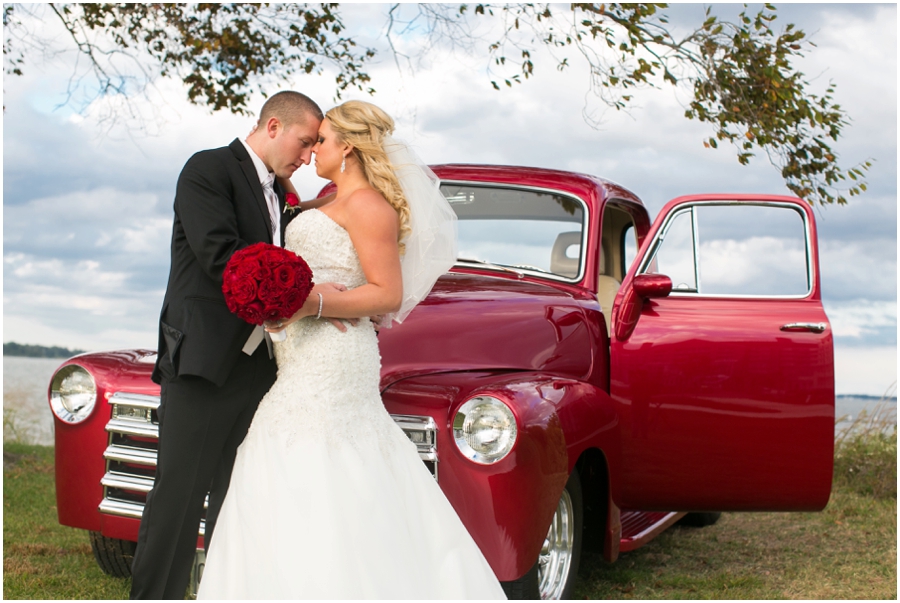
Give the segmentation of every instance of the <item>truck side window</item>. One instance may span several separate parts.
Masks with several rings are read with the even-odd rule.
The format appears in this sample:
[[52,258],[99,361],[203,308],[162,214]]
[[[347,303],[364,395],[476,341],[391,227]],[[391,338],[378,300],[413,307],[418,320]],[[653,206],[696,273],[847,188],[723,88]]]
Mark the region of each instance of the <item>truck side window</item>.
[[655,272],[669,276],[673,282],[673,293],[695,293],[718,296],[744,296],[789,297],[805,296],[812,289],[807,248],[807,231],[804,215],[792,207],[768,203],[720,204],[697,204],[684,209],[671,217],[658,240],[652,262],[647,263],[641,272]]
[[729,206],[699,206],[699,256],[701,292],[705,294],[781,296],[806,295],[810,289],[806,241],[806,229],[802,214],[792,208],[761,205]]
[[652,270],[645,270],[642,272],[654,272],[667,275],[671,278],[673,285],[673,292],[697,292],[697,263],[695,258],[693,213],[692,208],[676,213],[668,222],[658,240],[656,251],[653,258],[654,264]]
[[622,249],[623,264],[622,269],[622,275],[626,274],[630,269],[633,262],[637,254],[637,245],[636,232],[632,222],[624,228],[621,239],[623,248]]

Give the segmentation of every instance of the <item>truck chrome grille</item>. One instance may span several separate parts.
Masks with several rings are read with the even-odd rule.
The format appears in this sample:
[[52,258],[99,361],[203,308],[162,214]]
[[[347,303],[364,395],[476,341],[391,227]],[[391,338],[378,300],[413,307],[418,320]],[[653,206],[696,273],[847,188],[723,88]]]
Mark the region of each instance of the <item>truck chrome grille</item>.
[[[106,426],[110,438],[104,454],[106,461],[106,472],[101,481],[104,496],[98,508],[102,513],[124,517],[141,518],[147,494],[153,486],[157,461],[158,439],[158,416],[159,397],[122,392],[116,392],[107,400],[111,407],[110,419]],[[391,415],[396,423],[416,446],[420,458],[435,478],[438,479],[437,427],[433,418],[425,416]],[[203,536],[205,524],[202,520],[199,533]]]
[[438,479],[437,433],[437,426],[432,417],[423,416],[401,415],[390,415],[397,424],[417,447],[418,453],[420,458],[435,478]]
[[156,467],[157,455],[156,450],[140,447],[124,445],[111,443],[104,453],[104,458],[109,461],[152,466]]

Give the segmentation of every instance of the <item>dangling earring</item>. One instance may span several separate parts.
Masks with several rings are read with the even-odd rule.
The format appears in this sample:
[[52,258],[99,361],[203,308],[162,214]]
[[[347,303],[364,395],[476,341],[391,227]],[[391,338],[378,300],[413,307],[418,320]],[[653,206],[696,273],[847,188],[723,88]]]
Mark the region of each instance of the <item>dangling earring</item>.
[[344,173],[346,165],[346,157],[344,157],[341,164],[340,171],[342,173]]

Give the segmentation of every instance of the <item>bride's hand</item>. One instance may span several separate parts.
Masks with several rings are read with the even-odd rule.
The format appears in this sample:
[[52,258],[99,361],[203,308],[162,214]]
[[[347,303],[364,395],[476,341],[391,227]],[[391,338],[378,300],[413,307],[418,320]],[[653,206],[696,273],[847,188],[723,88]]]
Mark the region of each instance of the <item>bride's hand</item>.
[[[302,318],[309,316],[316,316],[319,312],[319,294],[326,293],[338,293],[348,290],[345,285],[338,283],[325,283],[315,285],[303,305],[294,315],[289,318],[276,321],[265,321],[264,326],[265,330],[271,333],[280,332],[290,324]],[[357,325],[358,319],[352,318],[344,319],[330,318],[322,317],[328,320],[337,328],[342,332],[346,332],[347,328],[342,320],[348,321],[353,327]]]
[[301,197],[290,179],[278,177],[276,175],[276,180],[282,187],[286,193],[292,193],[297,196],[298,200]]
[[[339,283],[323,283],[325,284],[315,286],[311,292],[310,297],[317,293],[332,292],[342,292],[347,290],[347,287]],[[322,316],[339,330],[342,332],[346,332],[347,328],[343,321],[349,322],[351,326],[355,326],[359,323],[357,318],[348,318],[342,319],[326,317]],[[318,295],[316,295],[316,302],[318,302]]]

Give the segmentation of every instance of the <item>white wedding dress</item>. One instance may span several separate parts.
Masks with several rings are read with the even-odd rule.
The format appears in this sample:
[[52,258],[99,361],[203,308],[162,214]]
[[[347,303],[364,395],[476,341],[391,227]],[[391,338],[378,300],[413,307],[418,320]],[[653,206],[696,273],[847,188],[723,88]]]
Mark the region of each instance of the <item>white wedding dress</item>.
[[[328,321],[306,318],[289,325],[287,340],[274,344],[279,377],[261,402],[248,433],[238,451],[229,490],[220,513],[197,598],[214,599],[504,599],[504,592],[490,567],[409,440],[386,412],[379,394],[380,360],[375,330],[367,318],[343,334]],[[340,282],[352,288],[367,282],[348,233],[323,212],[309,209],[292,221],[286,232],[286,247],[300,254],[312,268],[315,282]]]

